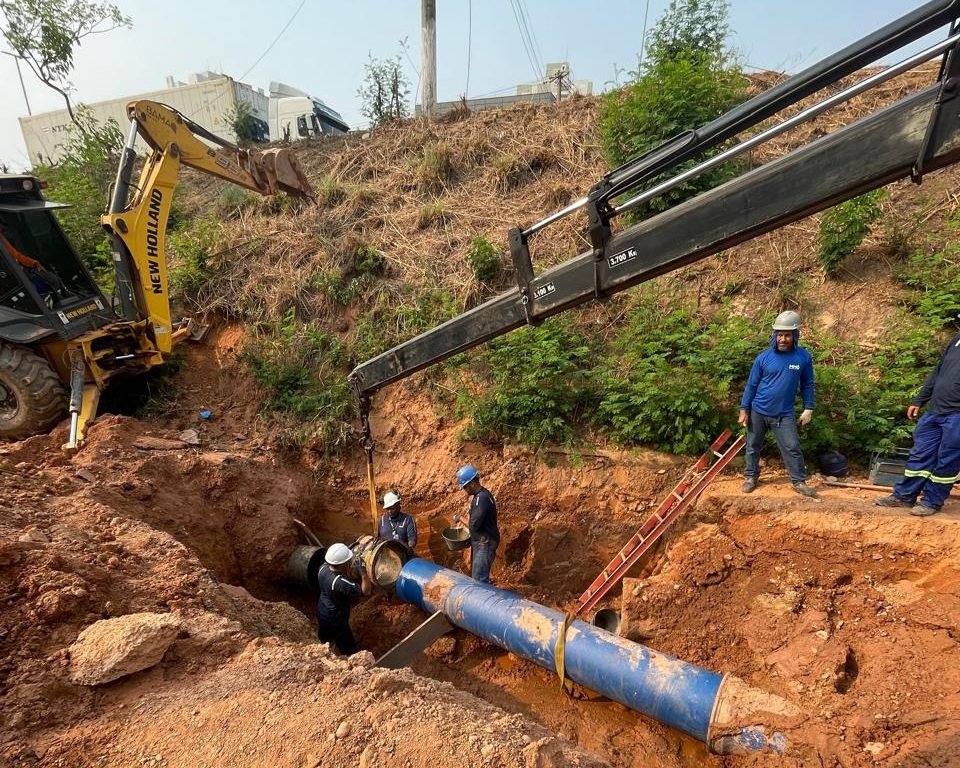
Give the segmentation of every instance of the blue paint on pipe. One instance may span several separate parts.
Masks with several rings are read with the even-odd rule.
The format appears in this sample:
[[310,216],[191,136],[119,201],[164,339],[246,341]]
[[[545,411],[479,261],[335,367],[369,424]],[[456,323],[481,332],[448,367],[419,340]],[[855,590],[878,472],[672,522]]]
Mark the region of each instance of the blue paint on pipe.
[[[574,620],[567,631],[564,657],[567,676],[572,680],[703,742],[707,742],[713,709],[723,680],[723,676],[626,640],[579,620]],[[439,610],[455,625],[548,669],[556,670],[554,650],[564,619],[563,614],[422,559],[413,559],[404,566],[395,585],[397,596],[429,613]]]

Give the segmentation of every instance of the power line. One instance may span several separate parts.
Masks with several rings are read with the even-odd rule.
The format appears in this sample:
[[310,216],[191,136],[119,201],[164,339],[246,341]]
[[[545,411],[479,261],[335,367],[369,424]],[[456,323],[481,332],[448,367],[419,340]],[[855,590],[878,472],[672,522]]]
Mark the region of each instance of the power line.
[[532,49],[540,72],[544,72],[544,62],[535,33],[535,30],[530,19],[529,13],[526,7],[525,0],[518,0],[521,15],[524,20],[524,25],[527,31],[528,38],[531,42]]
[[521,38],[522,43],[528,59],[534,73],[534,79],[538,81],[541,77],[541,73],[537,65],[523,28],[517,6],[517,0],[510,0],[511,8],[513,12]]
[[289,27],[306,3],[306,0],[301,0],[299,5],[286,23],[274,39],[263,53],[243,74],[239,79],[242,80],[257,66],[270,51]]
[[638,70],[640,65],[642,65],[645,52],[645,48],[647,28],[648,17],[650,5],[650,0],[646,0],[645,12],[644,13],[643,29],[641,37],[641,46],[638,63]]

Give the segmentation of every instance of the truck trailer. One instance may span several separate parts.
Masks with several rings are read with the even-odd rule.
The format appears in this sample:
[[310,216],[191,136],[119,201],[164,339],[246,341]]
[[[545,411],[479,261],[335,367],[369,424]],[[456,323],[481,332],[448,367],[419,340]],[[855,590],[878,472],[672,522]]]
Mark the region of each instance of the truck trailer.
[[[257,141],[268,141],[270,137],[268,127],[268,97],[260,90],[221,74],[206,72],[191,76],[191,83],[175,83],[168,77],[168,87],[161,90],[84,105],[101,125],[111,118],[120,126],[128,125],[127,106],[132,101],[156,101],[172,107],[188,119],[209,128],[214,133],[234,144],[238,140],[230,120],[242,102],[247,104],[257,127]],[[18,118],[29,156],[34,164],[49,164],[58,162],[73,123],[67,109]],[[137,151],[142,154],[148,149],[145,143],[138,139]]]

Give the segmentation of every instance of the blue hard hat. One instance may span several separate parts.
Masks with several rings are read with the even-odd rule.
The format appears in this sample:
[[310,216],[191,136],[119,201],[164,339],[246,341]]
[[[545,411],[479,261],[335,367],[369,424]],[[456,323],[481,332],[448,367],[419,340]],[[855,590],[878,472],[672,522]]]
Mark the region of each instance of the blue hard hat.
[[472,465],[465,465],[458,470],[456,474],[456,478],[461,488],[462,488],[479,476],[478,470]]

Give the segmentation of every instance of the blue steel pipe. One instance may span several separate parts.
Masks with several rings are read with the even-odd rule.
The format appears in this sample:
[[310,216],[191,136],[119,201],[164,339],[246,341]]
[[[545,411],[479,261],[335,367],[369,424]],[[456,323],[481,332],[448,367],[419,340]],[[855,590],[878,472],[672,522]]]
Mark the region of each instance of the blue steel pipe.
[[[784,736],[755,721],[758,701],[767,714],[793,715],[792,705],[782,699],[749,688],[740,680],[712,672],[644,647],[579,620],[572,621],[567,631],[564,651],[565,673],[571,680],[705,743],[711,750],[720,754],[742,754],[766,751],[782,754],[788,743]],[[431,614],[440,610],[452,624],[550,670],[556,670],[555,647],[565,618],[563,614],[422,559],[412,559],[402,568],[395,586],[397,596]]]

